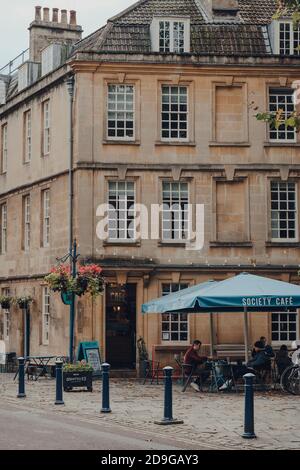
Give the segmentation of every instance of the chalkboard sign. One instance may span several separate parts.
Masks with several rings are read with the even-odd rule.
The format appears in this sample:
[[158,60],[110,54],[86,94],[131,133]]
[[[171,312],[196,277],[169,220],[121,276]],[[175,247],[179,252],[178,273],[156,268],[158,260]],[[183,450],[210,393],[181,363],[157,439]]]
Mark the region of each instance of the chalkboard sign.
[[79,345],[77,356],[77,360],[79,361],[84,360],[93,367],[94,371],[93,372],[93,376],[101,376],[101,358],[99,344],[98,342],[81,342]]

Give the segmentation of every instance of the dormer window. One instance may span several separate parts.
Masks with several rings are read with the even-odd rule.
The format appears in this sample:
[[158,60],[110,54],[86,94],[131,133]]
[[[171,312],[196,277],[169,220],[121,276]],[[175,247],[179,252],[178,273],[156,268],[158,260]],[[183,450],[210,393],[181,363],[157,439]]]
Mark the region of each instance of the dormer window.
[[300,31],[299,27],[294,28],[293,21],[287,20],[277,22],[276,26],[275,45],[275,53],[282,55],[300,55],[300,49],[299,51],[300,43]]
[[154,18],[151,27],[151,31],[152,49],[154,52],[179,54],[184,53],[190,53],[190,20],[187,18]]

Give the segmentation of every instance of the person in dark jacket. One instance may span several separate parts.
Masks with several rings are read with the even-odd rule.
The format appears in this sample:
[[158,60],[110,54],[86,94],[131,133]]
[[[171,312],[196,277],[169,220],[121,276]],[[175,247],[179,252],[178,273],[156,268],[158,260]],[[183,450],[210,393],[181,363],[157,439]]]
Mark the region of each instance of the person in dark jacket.
[[292,361],[289,355],[288,347],[286,345],[282,345],[279,350],[276,354],[275,360],[278,370],[279,376],[281,376],[285,369],[291,365],[292,365]]
[[[271,358],[275,357],[275,354],[271,345],[268,344],[266,337],[263,336],[262,335],[258,341],[263,343],[265,352],[267,356]],[[255,347],[254,349],[253,347],[252,353],[252,357],[253,359],[256,355]]]
[[257,341],[254,345],[254,352],[252,356],[252,358],[247,364],[247,368],[252,368],[257,371],[266,370],[272,369],[271,368],[271,360],[265,350],[265,344],[261,341]]
[[261,335],[260,340],[264,345],[265,351],[268,357],[272,358],[275,357],[275,354],[271,345],[268,344],[266,337],[262,336]]
[[184,357],[185,370],[185,374],[188,375],[193,371],[194,374],[198,376],[195,381],[191,382],[191,387],[195,390],[199,392],[200,390],[200,385],[204,383],[207,378],[209,377],[210,373],[205,367],[205,364],[207,360],[207,357],[201,356],[199,355],[200,349],[201,351],[202,342],[198,340],[194,340],[192,345],[187,351]]

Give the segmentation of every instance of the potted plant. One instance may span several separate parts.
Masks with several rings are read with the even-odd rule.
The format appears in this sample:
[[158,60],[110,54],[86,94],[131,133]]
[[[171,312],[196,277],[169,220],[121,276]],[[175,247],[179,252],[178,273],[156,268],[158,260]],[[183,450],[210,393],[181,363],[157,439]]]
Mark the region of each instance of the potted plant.
[[15,300],[15,301],[17,305],[20,309],[27,309],[31,302],[33,302],[33,298],[30,296],[23,296],[21,297],[17,297]]
[[5,295],[1,296],[0,297],[0,304],[3,309],[10,309],[11,304],[12,306],[13,298],[9,296],[3,296]]
[[75,364],[65,364],[63,370],[63,386],[65,391],[68,392],[73,390],[73,388],[82,387],[87,388],[88,391],[93,392],[93,386],[92,384],[93,380],[93,370],[92,366],[86,363],[86,361],[82,361]]
[[144,339],[140,337],[137,342],[139,357],[139,373],[141,378],[145,377],[148,364],[149,358],[146,346]]

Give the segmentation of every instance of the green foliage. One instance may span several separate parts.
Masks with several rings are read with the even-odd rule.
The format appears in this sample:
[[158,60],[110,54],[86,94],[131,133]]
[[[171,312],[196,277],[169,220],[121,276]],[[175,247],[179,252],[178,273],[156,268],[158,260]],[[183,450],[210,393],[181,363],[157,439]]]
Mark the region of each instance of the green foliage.
[[294,128],[298,133],[300,129],[300,115],[296,111],[292,113],[285,119],[283,119],[283,110],[279,109],[276,113],[266,112],[261,113],[257,113],[255,116],[258,121],[262,121],[267,123],[273,128],[277,129],[283,124],[287,127]]
[[273,19],[278,20],[282,17],[286,17],[287,16],[292,18],[295,29],[299,25],[300,21],[300,0],[277,0],[277,4],[278,6],[276,11],[274,15],[273,14]]
[[92,366],[84,361],[82,361],[75,364],[65,364],[63,368],[63,371],[66,372],[92,372],[93,370]]
[[23,296],[15,298],[15,302],[18,307],[20,308],[24,308],[24,306],[28,306],[29,304],[33,302],[33,298],[30,296]]
[[145,342],[143,338],[141,337],[140,337],[137,342],[139,355],[139,360],[142,361],[147,360],[149,359],[147,350]]
[[0,298],[0,305],[1,307],[7,309],[8,307],[9,309],[12,304],[14,299],[13,298],[9,296],[1,295]]

